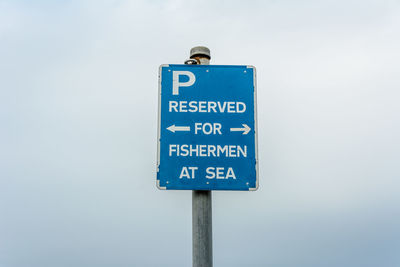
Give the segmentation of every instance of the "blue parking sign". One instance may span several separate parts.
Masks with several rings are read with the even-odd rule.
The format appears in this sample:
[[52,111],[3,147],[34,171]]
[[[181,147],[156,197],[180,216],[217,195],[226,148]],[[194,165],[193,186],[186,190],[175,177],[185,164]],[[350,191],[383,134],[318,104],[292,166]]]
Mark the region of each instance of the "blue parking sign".
[[203,65],[161,65],[159,72],[158,146],[157,159],[157,185],[158,189],[177,190],[256,190],[258,185],[257,123],[256,118],[256,77],[255,66]]

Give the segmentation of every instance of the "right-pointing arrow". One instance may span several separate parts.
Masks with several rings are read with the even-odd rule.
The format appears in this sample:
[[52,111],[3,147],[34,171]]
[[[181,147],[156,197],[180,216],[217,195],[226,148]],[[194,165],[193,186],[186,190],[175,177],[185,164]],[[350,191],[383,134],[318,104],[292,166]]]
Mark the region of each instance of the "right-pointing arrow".
[[242,135],[243,134],[244,135],[248,134],[251,129],[248,125],[244,124],[242,124],[243,128],[230,128],[231,133],[232,132],[239,131],[243,131]]

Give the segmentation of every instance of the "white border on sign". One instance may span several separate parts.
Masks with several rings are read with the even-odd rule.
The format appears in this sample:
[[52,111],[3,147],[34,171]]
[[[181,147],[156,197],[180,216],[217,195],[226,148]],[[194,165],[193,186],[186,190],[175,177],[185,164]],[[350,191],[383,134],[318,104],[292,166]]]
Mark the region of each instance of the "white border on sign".
[[[254,125],[255,147],[255,156],[256,164],[255,162],[256,180],[256,188],[249,188],[248,192],[249,191],[256,191],[259,187],[259,169],[258,146],[258,131],[257,108],[257,93],[256,70],[256,66],[248,65],[245,67],[253,69],[253,75],[254,97]],[[158,96],[158,116],[157,121],[158,119],[157,143],[157,167],[156,171],[157,171],[156,185],[158,189],[162,190],[166,190],[168,188],[160,186],[160,181],[158,178],[159,169],[160,161],[160,150],[161,142],[160,144],[161,126],[161,95],[162,87],[161,89],[162,77],[162,67],[169,67],[169,64],[163,64],[159,66],[159,73]],[[212,191],[246,191],[244,190],[209,190]]]
[[255,66],[249,65],[247,65],[247,68],[252,68],[253,70],[254,99],[254,121],[255,149],[255,156],[256,162],[255,166],[256,170],[256,187],[254,188],[249,188],[249,191],[256,191],[259,187],[259,168],[258,149],[258,130],[257,111],[257,91],[256,74],[256,70]]
[[160,181],[158,178],[159,169],[160,161],[160,147],[161,123],[161,92],[162,72],[162,68],[165,67],[169,67],[169,65],[167,64],[161,64],[159,68],[159,76],[158,95],[158,123],[157,142],[157,167],[156,172],[157,170],[156,184],[157,188],[161,190],[165,190],[168,188],[160,186]]

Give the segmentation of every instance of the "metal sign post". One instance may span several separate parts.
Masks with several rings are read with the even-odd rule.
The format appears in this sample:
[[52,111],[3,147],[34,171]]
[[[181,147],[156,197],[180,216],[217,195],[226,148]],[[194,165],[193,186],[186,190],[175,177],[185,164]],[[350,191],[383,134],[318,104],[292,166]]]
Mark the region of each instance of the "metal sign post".
[[257,125],[256,114],[256,76],[255,67],[251,66],[221,65],[209,65],[211,56],[208,48],[200,46],[191,49],[189,60],[185,61],[185,65],[169,64],[160,66],[159,79],[158,141],[157,162],[157,188],[168,190],[192,190],[193,262],[193,267],[212,267],[212,190],[230,190],[253,191],[258,188]]
[[211,191],[193,191],[192,196],[192,231],[193,267],[213,267],[212,244],[212,195]]
[[[193,267],[213,267],[212,244],[212,191],[201,190],[194,190],[192,193],[192,247]],[[204,47],[193,47],[190,52],[190,58],[194,59],[202,65],[209,65],[211,57],[209,48]]]

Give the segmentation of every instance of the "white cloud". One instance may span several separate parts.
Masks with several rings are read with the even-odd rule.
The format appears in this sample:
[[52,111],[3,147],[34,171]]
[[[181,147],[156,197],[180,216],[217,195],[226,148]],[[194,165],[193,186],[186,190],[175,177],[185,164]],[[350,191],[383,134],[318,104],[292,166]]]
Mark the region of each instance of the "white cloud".
[[210,46],[213,64],[251,64],[257,66],[260,145],[260,190],[254,193],[230,192],[214,192],[215,262],[222,266],[266,265],[295,266],[361,266],[385,258],[387,267],[398,266],[398,226],[399,178],[400,171],[398,166],[399,134],[398,78],[400,9],[397,1],[326,1],[286,2],[266,1],[134,1],[94,2],[66,3],[0,3],[0,121],[3,129],[0,134],[0,214],[3,219],[0,223],[0,266],[53,266],[124,265],[173,266],[190,265],[191,225],[190,192],[159,192],[155,187],[155,168],[158,65],[165,63],[181,63],[187,58],[191,47],[199,44]]

